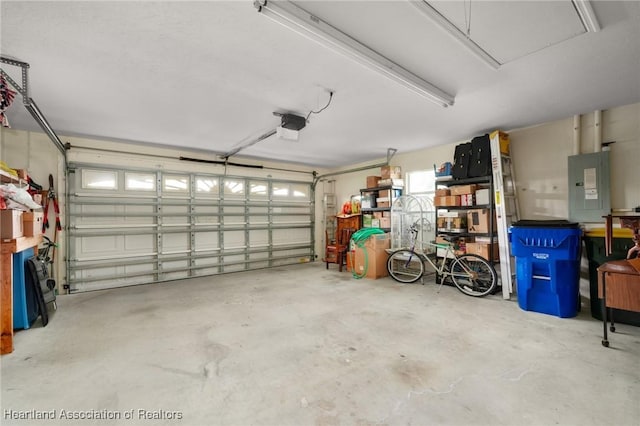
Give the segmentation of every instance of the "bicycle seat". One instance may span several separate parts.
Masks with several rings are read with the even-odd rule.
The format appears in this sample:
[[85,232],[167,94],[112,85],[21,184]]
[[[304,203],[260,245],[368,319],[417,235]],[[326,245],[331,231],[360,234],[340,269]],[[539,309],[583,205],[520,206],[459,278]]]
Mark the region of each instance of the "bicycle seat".
[[452,242],[459,238],[458,236],[452,235],[439,235],[441,238],[451,243]]

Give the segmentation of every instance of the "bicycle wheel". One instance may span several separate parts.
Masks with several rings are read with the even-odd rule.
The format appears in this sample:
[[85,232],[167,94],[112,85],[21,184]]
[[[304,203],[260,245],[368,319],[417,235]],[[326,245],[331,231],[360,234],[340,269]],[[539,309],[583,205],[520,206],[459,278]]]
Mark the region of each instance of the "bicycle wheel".
[[450,271],[452,279],[456,287],[463,293],[470,296],[479,297],[485,296],[493,292],[497,286],[497,274],[493,266],[486,260],[480,256],[473,254],[466,254],[459,257],[452,262]]
[[395,280],[402,283],[411,283],[415,282],[421,278],[424,272],[424,266],[423,261],[420,255],[413,251],[408,249],[401,249],[392,253],[388,259],[387,264],[387,269],[390,276]]

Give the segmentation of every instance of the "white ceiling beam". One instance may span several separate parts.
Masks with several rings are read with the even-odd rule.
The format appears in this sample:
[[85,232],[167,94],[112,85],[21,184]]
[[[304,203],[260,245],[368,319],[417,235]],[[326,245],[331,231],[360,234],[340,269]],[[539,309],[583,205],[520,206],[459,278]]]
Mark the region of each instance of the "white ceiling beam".
[[292,3],[287,1],[257,0],[253,3],[259,12],[280,24],[320,44],[344,55],[370,69],[380,73],[418,94],[443,107],[453,106],[454,102],[454,97],[371,49],[312,14]]
[[425,1],[409,1],[414,6],[423,14],[429,18],[453,37],[480,59],[486,64],[495,69],[498,69],[502,64],[487,52],[439,12]]
[[598,32],[601,28],[589,0],[572,0],[578,14],[587,32]]

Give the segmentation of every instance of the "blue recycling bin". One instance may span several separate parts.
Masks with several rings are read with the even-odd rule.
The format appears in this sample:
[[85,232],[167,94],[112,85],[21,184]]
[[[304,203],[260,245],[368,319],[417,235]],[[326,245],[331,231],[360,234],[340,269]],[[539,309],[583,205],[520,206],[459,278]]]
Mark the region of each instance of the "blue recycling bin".
[[31,286],[27,286],[26,280],[26,276],[29,272],[26,261],[34,255],[34,249],[30,248],[23,251],[13,254],[13,329],[29,329],[40,313],[34,291]]
[[551,221],[518,221],[511,226],[509,232],[512,253],[516,259],[516,277],[518,304],[522,309],[566,318],[576,316],[579,308],[579,287],[582,231],[578,224],[562,220]]

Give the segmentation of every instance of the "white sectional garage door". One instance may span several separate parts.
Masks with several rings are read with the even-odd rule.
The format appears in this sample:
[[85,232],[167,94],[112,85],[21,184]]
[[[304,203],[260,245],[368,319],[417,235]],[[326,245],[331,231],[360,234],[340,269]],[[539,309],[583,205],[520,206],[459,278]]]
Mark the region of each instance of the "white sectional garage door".
[[71,293],[264,268],[309,261],[313,255],[313,201],[310,182],[236,176],[140,170],[127,170],[76,164],[69,167],[69,240],[68,275]]

